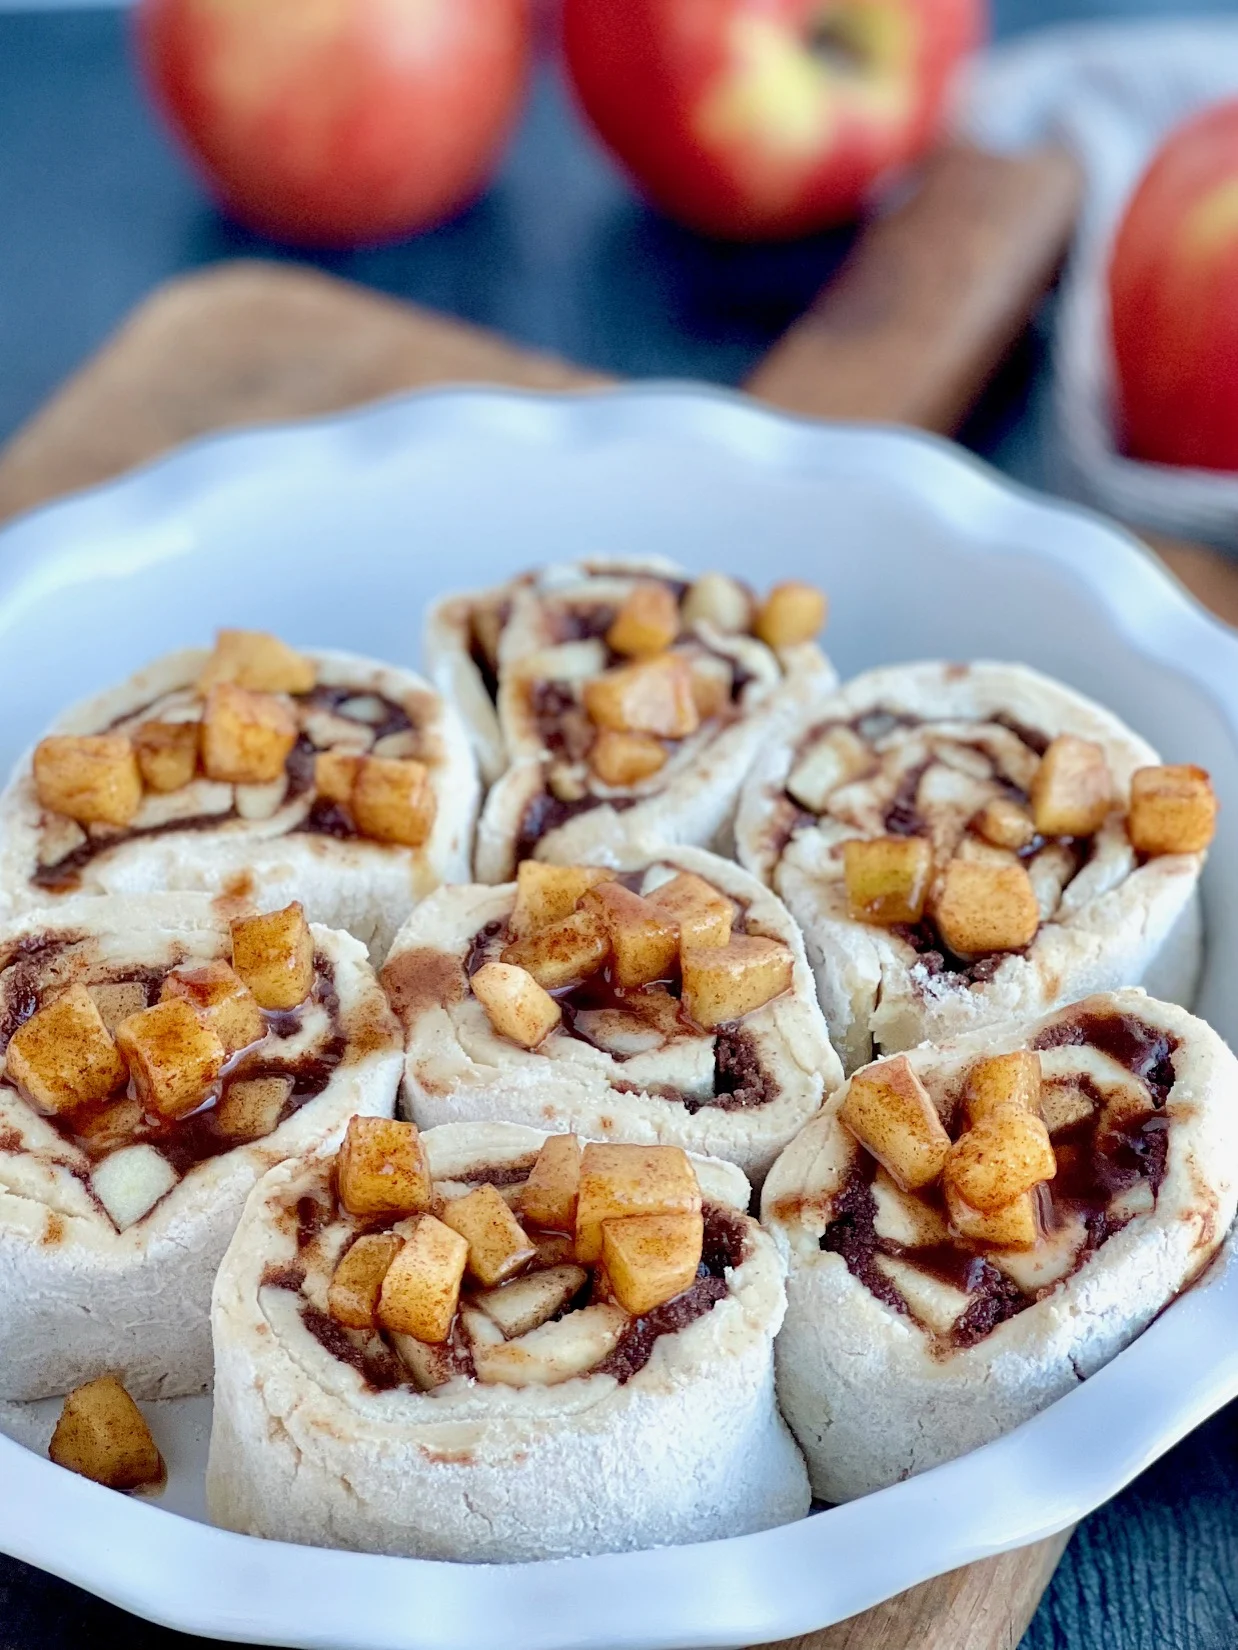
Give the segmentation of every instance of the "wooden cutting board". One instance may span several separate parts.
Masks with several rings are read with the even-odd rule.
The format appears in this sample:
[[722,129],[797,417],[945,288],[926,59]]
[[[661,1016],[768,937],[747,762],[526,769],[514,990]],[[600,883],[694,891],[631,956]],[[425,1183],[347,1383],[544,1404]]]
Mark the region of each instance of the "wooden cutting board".
[[[221,265],[164,285],[0,452],[0,518],[110,477],[187,439],[222,428],[328,413],[403,390],[447,382],[487,382],[550,390],[603,387],[609,380],[546,354],[518,348],[496,335],[294,266],[253,261]],[[912,200],[863,236],[849,265],[750,378],[749,392],[801,414],[910,423],[949,434],[975,399],[1051,279],[1069,236],[1079,195],[1072,163],[1055,152],[1008,161],[957,148],[946,150]],[[1179,580],[1218,615],[1238,625],[1238,566],[1210,550],[1144,534]]]
[[[0,454],[0,519],[60,494],[104,480],[189,438],[227,427],[324,414],[402,390],[447,382],[486,382],[549,390],[603,388],[607,379],[476,329],[298,267],[239,261],[184,278],[157,291]],[[1072,221],[1078,181],[1059,156],[1004,163],[954,151],[929,176],[933,212],[925,213],[923,193],[864,237],[849,270],[755,374],[750,389],[800,412],[897,420],[947,430],[961,417],[1050,279]],[[846,1623],[791,1642],[784,1650],[1006,1650],[1018,1644],[1069,1537],[1069,1533],[940,1577]],[[1165,558],[1188,586],[1224,617],[1238,622],[1238,571],[1215,554],[1190,546],[1168,546]],[[946,297],[965,298],[966,317],[934,330],[933,317],[951,310]]]

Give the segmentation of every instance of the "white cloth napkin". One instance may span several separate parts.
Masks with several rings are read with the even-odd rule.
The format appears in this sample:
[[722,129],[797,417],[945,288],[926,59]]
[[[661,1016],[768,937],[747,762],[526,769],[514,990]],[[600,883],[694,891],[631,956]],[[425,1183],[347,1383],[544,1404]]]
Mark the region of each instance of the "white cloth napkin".
[[1057,489],[1135,524],[1210,541],[1238,552],[1238,477],[1142,463],[1123,457],[1115,447],[1106,272],[1109,249],[1124,202],[1162,139],[1189,114],[1209,103],[1238,93],[1238,20],[1069,26],[1047,29],[994,48],[979,58],[962,92],[957,123],[963,134],[1000,153],[1054,140],[1070,147],[1085,168],[1086,200],[1055,316],[1049,474]]

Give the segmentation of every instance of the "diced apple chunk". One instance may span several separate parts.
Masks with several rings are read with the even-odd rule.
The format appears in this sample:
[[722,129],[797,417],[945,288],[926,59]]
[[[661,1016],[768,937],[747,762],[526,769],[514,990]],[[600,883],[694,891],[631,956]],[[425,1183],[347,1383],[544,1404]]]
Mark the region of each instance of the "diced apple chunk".
[[460,1289],[470,1249],[467,1240],[431,1214],[422,1215],[389,1266],[382,1284],[377,1314],[380,1325],[391,1332],[409,1335],[420,1341],[438,1345],[448,1340],[459,1301]]
[[158,793],[171,793],[186,787],[195,777],[198,763],[201,732],[200,723],[147,721],[138,726],[131,736],[142,780],[149,789]]
[[383,735],[376,739],[371,754],[377,757],[406,760],[413,759],[433,761],[435,741],[432,735],[419,733],[416,728],[410,727],[400,731]]
[[554,1231],[533,1230],[529,1233],[537,1252],[536,1266],[544,1268],[550,1268],[574,1262],[574,1238],[567,1233]]
[[613,1296],[627,1312],[638,1317],[689,1289],[696,1277],[703,1249],[703,1215],[696,1213],[631,1216],[602,1222],[602,1262]]
[[733,935],[724,946],[685,944],[681,950],[684,1009],[694,1022],[708,1031],[758,1010],[790,988],[793,975],[793,958],[789,947],[782,942],[759,936]]
[[934,1204],[912,1192],[904,1192],[883,1168],[878,1167],[872,1183],[872,1193],[874,1205],[874,1229],[878,1237],[908,1249],[931,1247],[949,1242],[947,1222]]
[[177,1184],[178,1176],[169,1161],[150,1144],[137,1144],[113,1152],[96,1165],[91,1176],[92,1190],[119,1231],[124,1231],[143,1218]]
[[225,628],[217,632],[215,646],[198,679],[198,690],[204,694],[220,683],[230,683],[256,692],[306,694],[315,686],[316,670],[314,663],[274,636],[265,632]]
[[87,842],[87,832],[71,818],[57,814],[44,815],[39,831],[37,847],[37,860],[40,868],[55,866]]
[[619,1306],[599,1302],[545,1324],[524,1335],[497,1345],[474,1345],[474,1357],[478,1378],[485,1383],[520,1387],[558,1384],[584,1374],[603,1362],[618,1344],[630,1320]]
[[542,649],[524,659],[521,665],[521,675],[531,682],[579,683],[602,672],[606,668],[607,656],[606,648],[601,638],[588,638],[565,642]]
[[852,729],[838,725],[815,739],[798,758],[786,783],[786,789],[793,799],[812,812],[819,814],[825,811],[830,795],[837,789],[870,770],[875,764],[870,748]]
[[581,762],[555,761],[546,772],[546,787],[549,793],[559,800],[570,803],[583,800],[589,794],[589,783],[586,770]]
[[879,1254],[875,1258],[875,1265],[896,1287],[913,1315],[927,1330],[936,1335],[947,1335],[969,1304],[969,1297],[965,1292],[905,1260]]
[[540,1228],[566,1233],[574,1232],[580,1180],[581,1152],[580,1142],[575,1135],[549,1135],[541,1147],[532,1169],[520,1192],[519,1211],[525,1220]]
[[725,946],[730,939],[735,912],[734,902],[704,879],[691,872],[681,872],[646,896],[647,902],[675,924],[681,945]]
[[602,1257],[602,1225],[607,1220],[647,1214],[698,1214],[702,1207],[700,1188],[689,1157],[680,1147],[587,1143],[582,1155],[576,1226],[576,1260],[589,1266]]
[[274,1011],[289,1011],[299,1006],[309,994],[314,982],[314,941],[301,904],[294,902],[281,910],[234,920],[231,925],[232,965],[261,1008]]
[[411,1375],[415,1387],[422,1392],[429,1392],[451,1380],[457,1372],[450,1349],[446,1344],[430,1345],[407,1335],[394,1333],[390,1338],[398,1356]]
[[1102,745],[1065,733],[1052,740],[1043,756],[1032,781],[1030,797],[1035,828],[1042,836],[1089,837],[1099,829],[1113,803],[1113,781]]
[[1104,1157],[1120,1152],[1129,1140],[1129,1131],[1154,1115],[1150,1097],[1140,1084],[1138,1089],[1129,1089],[1110,1092],[1105,1099],[1093,1136],[1093,1151]]
[[33,759],[33,777],[40,807],[85,824],[99,824],[122,827],[131,823],[142,801],[142,779],[131,741],[122,735],[100,735],[92,736],[50,736],[37,743]]
[[636,585],[621,606],[606,635],[606,643],[616,653],[633,657],[645,657],[661,653],[671,646],[679,633],[679,609],[674,593],[663,583],[643,582]]
[[278,1126],[293,1089],[293,1079],[287,1076],[270,1075],[251,1079],[234,1080],[228,1084],[215,1110],[215,1125],[219,1132],[236,1141],[249,1141],[265,1138]]
[[577,909],[559,921],[546,925],[506,946],[501,953],[500,962],[524,969],[547,991],[555,991],[581,982],[603,967],[610,955],[611,943],[607,928],[598,912]]
[[1069,1081],[1055,1080],[1043,1084],[1040,1093],[1040,1113],[1051,1136],[1091,1118],[1096,1109],[1096,1103],[1084,1089]]
[[583,691],[584,707],[596,727],[623,733],[640,733],[678,740],[695,732],[701,722],[693,694],[691,667],[682,656],[670,653],[608,671],[585,683]]
[[202,725],[202,760],[205,773],[211,780],[236,784],[265,784],[278,778],[297,739],[297,724],[286,704],[276,697],[224,683],[209,690]]
[[340,1201],[350,1214],[361,1217],[418,1214],[434,1207],[434,1191],[424,1149],[416,1125],[393,1118],[352,1117],[336,1161],[336,1180]]
[[998,797],[991,800],[977,813],[972,822],[974,828],[990,845],[1017,852],[1031,844],[1036,835],[1036,826],[1029,810],[1010,798]]
[[1022,950],[1033,941],[1040,925],[1040,910],[1031,881],[1022,864],[990,864],[955,858],[945,869],[934,903],[933,915],[942,938],[949,949],[960,956]]
[[174,1119],[197,1109],[204,1102],[227,1060],[227,1053],[217,1033],[198,1016],[184,998],[172,998],[140,1011],[119,1024],[115,1038],[129,1069],[137,1096],[147,1108]]
[[827,601],[823,592],[813,585],[796,581],[788,581],[774,586],[758,610],[753,626],[754,634],[770,648],[780,649],[811,641],[824,627],[827,615]]
[[14,1032],[8,1044],[6,1076],[43,1110],[52,1113],[67,1111],[77,1106],[104,1100],[126,1081],[126,1064],[86,987],[76,984],[55,1000],[39,1009]]
[[1117,1219],[1133,1219],[1141,1215],[1151,1214],[1155,1206],[1156,1194],[1148,1181],[1140,1179],[1134,1182],[1112,1200],[1109,1207],[1110,1215]]
[[431,836],[437,812],[437,802],[428,767],[417,760],[363,756],[351,791],[350,806],[357,830],[363,835],[377,841],[414,848],[423,846]]
[[1133,774],[1127,827],[1131,843],[1137,852],[1152,856],[1203,852],[1209,846],[1215,833],[1217,802],[1207,770],[1189,765],[1144,767]]
[[733,666],[730,660],[710,655],[691,659],[693,700],[702,722],[723,715],[731,703],[736,680]]
[[98,1009],[104,1024],[110,1033],[114,1033],[120,1022],[147,1005],[146,986],[138,980],[91,984],[86,989]]
[[[1046,1289],[1066,1278],[1075,1268],[1088,1234],[1087,1224],[1079,1214],[1068,1214],[1051,1231],[1038,1233],[1035,1244],[1027,1249],[991,1255],[992,1262],[1030,1296]],[[1140,1182],[1141,1190],[1150,1191],[1145,1182]]]
[[537,1271],[496,1288],[479,1293],[474,1298],[475,1305],[501,1330],[504,1337],[510,1339],[530,1332],[560,1313],[583,1288],[589,1278],[586,1269],[573,1264],[564,1264]]
[[216,1033],[229,1056],[257,1041],[266,1035],[266,1023],[255,997],[229,964],[220,960],[192,970],[174,972],[165,978],[161,992],[163,1001],[182,997]]
[[939,1176],[950,1149],[950,1138],[926,1089],[904,1055],[867,1066],[852,1077],[838,1114],[841,1122],[877,1160],[904,1191],[914,1191],[932,1183]]
[[513,933],[526,935],[570,915],[586,892],[600,883],[614,879],[614,872],[603,868],[555,865],[527,859],[518,866],[516,898],[510,921]]
[[536,1252],[516,1217],[498,1190],[493,1185],[483,1184],[464,1196],[446,1203],[441,1213],[443,1222],[464,1237],[468,1245],[468,1271],[484,1285],[493,1286],[505,1282],[527,1267],[535,1258]]
[[667,761],[667,752],[661,741],[647,734],[620,732],[610,729],[601,729],[589,754],[590,767],[603,784],[614,787],[632,786],[660,771]]
[[500,962],[486,964],[473,975],[470,983],[474,996],[482,1005],[495,1030],[526,1049],[536,1049],[561,1022],[561,1008],[528,971],[520,967]]
[[622,988],[635,988],[670,976],[674,970],[679,950],[678,930],[674,922],[655,905],[631,891],[617,880],[597,886],[585,896],[581,909],[597,914],[607,932],[612,954],[611,968],[614,982]]
[[1057,1172],[1055,1156],[1046,1126],[1039,1116],[1008,1106],[991,1112],[976,1122],[952,1145],[943,1170],[944,1181],[965,1204],[983,1214],[994,1214],[1040,1183],[1052,1179]]
[[74,1389],[65,1400],[47,1452],[54,1463],[115,1491],[129,1491],[161,1484],[165,1477],[165,1466],[145,1418],[119,1379],[107,1374]]
[[334,1271],[328,1290],[328,1309],[330,1316],[346,1327],[359,1330],[369,1330],[374,1327],[381,1289],[389,1267],[402,1247],[403,1238],[392,1232],[363,1234],[347,1249]]
[[932,849],[928,839],[917,836],[885,836],[868,840],[852,839],[843,844],[844,880],[851,919],[883,925],[918,923],[922,917],[933,871]]
[[316,754],[314,768],[314,783],[317,794],[324,799],[345,806],[350,803],[355,782],[361,766],[362,758],[358,753],[330,750]]
[[969,1120],[972,1125],[1003,1107],[1009,1106],[1038,1115],[1042,1077],[1040,1055],[1033,1050],[1017,1050],[1009,1053],[980,1060],[971,1069],[968,1075],[965,1104]]
[[92,1107],[76,1112],[72,1120],[73,1133],[81,1140],[85,1141],[92,1156],[102,1157],[132,1143],[146,1124],[144,1109],[138,1100],[125,1096],[105,1105]]
[[1024,1250],[1034,1248],[1040,1236],[1040,1230],[1035,1193],[1030,1191],[999,1210],[986,1214],[974,1209],[958,1196],[957,1192],[947,1183],[944,1188],[947,1208],[951,1226],[958,1235],[969,1242],[1001,1249]]
[[499,1346],[505,1338],[502,1330],[496,1322],[474,1304],[475,1296],[470,1296],[460,1309],[460,1326],[475,1352],[478,1347]]
[[696,579],[685,594],[681,607],[681,619],[686,628],[703,621],[724,634],[742,633],[749,629],[753,615],[753,601],[749,592],[735,579],[717,572],[710,572]]
[[242,819],[255,822],[268,820],[274,817],[286,800],[289,787],[286,773],[282,773],[273,781],[258,785],[237,785],[233,793],[237,815]]

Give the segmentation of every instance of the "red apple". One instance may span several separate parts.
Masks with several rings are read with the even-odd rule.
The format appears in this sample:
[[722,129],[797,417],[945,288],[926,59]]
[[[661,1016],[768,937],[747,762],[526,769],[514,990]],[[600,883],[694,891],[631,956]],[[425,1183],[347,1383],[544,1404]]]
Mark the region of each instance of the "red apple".
[[985,0],[566,0],[564,18],[567,61],[580,102],[599,133],[655,203],[676,220],[714,235],[743,239],[792,237],[853,216],[879,179],[922,154],[935,133],[953,69],[984,32]]
[[446,217],[479,192],[487,180],[517,110],[525,79],[529,45],[528,0],[140,0],[135,18],[139,57],[159,103],[224,206],[241,220],[276,238],[300,243],[347,246],[398,238]]
[[1237,99],[1209,108],[1177,129],[1157,154],[1130,202],[1113,247],[1109,275],[1112,333],[1117,376],[1118,414],[1127,452],[1146,461],[1238,472],[1238,103]]

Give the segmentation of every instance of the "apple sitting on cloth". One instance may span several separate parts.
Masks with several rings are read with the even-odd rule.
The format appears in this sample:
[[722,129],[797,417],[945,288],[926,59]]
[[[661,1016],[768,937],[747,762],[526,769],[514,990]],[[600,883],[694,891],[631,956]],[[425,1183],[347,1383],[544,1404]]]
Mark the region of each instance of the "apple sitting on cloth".
[[1208,108],[1175,130],[1157,154],[1134,193],[1116,237],[1109,272],[1110,307],[1121,426],[1125,449],[1131,456],[1151,462],[1221,471],[1238,471],[1238,99]]

